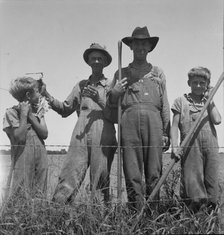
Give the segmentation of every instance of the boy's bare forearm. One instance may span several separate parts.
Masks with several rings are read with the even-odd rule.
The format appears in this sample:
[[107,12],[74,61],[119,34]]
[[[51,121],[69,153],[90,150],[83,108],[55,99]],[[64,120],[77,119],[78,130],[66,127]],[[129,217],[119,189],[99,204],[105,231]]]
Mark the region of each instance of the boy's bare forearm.
[[178,127],[171,127],[170,135],[171,137],[171,145],[172,149],[178,146]]
[[172,125],[170,131],[171,143],[171,147],[173,151],[175,147],[178,147],[179,131],[179,127],[180,115],[177,113],[176,112],[173,116]]
[[13,137],[16,141],[18,143],[25,143],[26,139],[27,127],[27,115],[21,114],[20,118],[20,122],[19,127],[14,129],[13,133]]
[[215,101],[211,101],[208,107],[209,114],[212,122],[214,125],[219,125],[221,122],[221,116],[214,102]]

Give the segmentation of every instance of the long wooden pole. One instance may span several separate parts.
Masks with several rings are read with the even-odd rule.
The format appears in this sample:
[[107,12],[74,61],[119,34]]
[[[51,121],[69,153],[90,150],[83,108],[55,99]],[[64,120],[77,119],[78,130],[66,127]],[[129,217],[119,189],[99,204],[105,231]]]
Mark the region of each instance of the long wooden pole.
[[[220,209],[218,211],[218,216],[220,227],[220,234],[223,233],[224,229],[224,215],[223,217],[224,211],[224,207],[222,206],[220,206]],[[222,35],[223,42],[222,43],[223,61],[223,72],[224,70],[224,1],[222,1],[223,6],[221,7],[223,7],[222,22],[223,20],[222,24],[223,28]],[[222,88],[223,97],[222,101],[223,107],[222,105],[223,109],[223,118],[224,116],[224,82],[223,85],[223,90]],[[221,142],[222,143],[220,147],[221,147],[221,151],[223,151],[224,147],[224,135]],[[223,123],[222,125],[224,125]]]
[[[223,72],[220,77],[215,86],[212,90],[210,95],[205,104],[194,124],[189,131],[185,138],[182,142],[178,151],[179,154],[184,153],[184,149],[186,149],[185,147],[189,145],[190,140],[197,130],[198,127],[201,121],[203,115],[208,106],[224,79],[224,72]],[[176,159],[172,158],[170,163],[169,165],[160,179],[154,189],[150,195],[148,199],[148,201],[153,200],[153,199],[157,193],[161,186],[164,182],[169,173],[173,167],[176,161]]]
[[[224,70],[224,0],[223,2],[223,33],[222,31],[223,35],[222,34],[223,38],[223,45],[222,43],[223,49],[222,47],[223,51],[223,72]],[[224,82],[223,85],[223,102],[222,100],[223,104],[223,118],[224,116]],[[223,138],[222,142],[223,141],[222,143],[224,144],[224,135]],[[223,147],[224,148],[223,144],[221,147]]]
[[[121,164],[122,166],[121,155],[121,100],[119,96],[118,105],[118,151],[117,168],[117,179],[118,187],[117,194],[118,202],[121,203],[121,197],[122,179],[122,169]],[[118,41],[118,70],[119,74],[118,81],[121,81],[122,73],[121,74],[122,62],[122,42],[120,41]]]

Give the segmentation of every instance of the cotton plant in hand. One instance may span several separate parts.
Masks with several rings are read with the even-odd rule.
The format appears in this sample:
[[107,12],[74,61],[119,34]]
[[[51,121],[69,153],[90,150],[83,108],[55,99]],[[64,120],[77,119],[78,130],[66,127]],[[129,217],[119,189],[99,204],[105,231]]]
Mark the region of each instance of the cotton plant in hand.
[[[36,108],[37,108],[36,116],[38,116],[40,118],[48,111],[50,107],[45,97],[46,96],[42,96],[42,94],[39,99],[39,101]],[[42,91],[43,83],[42,76],[41,78],[37,80],[39,88],[40,94]],[[41,75],[43,76],[42,73]]]
[[40,118],[46,114],[50,108],[50,107],[47,101],[44,96],[40,96],[39,103],[37,105],[37,109],[36,116],[38,116]]

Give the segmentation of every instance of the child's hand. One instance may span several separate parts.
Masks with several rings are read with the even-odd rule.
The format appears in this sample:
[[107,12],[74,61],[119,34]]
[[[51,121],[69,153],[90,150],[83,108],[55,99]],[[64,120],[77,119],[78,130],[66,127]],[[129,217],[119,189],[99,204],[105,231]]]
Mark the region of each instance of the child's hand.
[[213,87],[209,85],[207,89],[204,94],[204,96],[207,100],[208,99],[210,95],[213,88]]
[[171,159],[172,158],[174,158],[177,163],[181,158],[183,155],[183,149],[179,147],[172,147]]
[[20,115],[24,117],[24,116],[27,117],[31,111],[31,106],[28,101],[22,101],[24,102],[19,103]]
[[168,150],[170,145],[170,141],[169,137],[165,136],[161,137],[163,138],[163,152],[167,151]]

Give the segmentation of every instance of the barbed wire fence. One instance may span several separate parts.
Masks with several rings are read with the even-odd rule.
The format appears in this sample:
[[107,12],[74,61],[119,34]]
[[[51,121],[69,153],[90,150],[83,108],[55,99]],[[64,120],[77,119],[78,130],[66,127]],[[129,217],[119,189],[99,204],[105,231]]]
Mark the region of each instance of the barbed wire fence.
[[[80,146],[58,145],[46,145],[46,147],[48,154],[48,198],[50,201],[53,194],[58,181],[59,176],[69,148],[85,147],[102,148],[102,146],[97,145],[84,145]],[[175,165],[169,176],[168,176],[166,181],[161,188],[161,197],[159,201],[164,203],[169,201],[178,200],[179,202],[189,200],[189,198],[185,199],[180,197],[179,193],[180,181],[180,173],[181,169],[179,160]],[[110,174],[110,195],[113,203],[117,203],[117,154],[115,154]],[[5,172],[4,174],[6,178],[8,175],[11,163],[10,152],[11,145],[0,145],[1,152],[0,156],[2,159],[0,162],[3,166]],[[219,177],[220,191],[224,191],[224,172],[221,172],[222,165],[224,165],[224,147],[212,147],[215,148],[219,148],[220,158],[219,157],[220,162]],[[79,193],[80,196],[89,192],[90,192],[90,185],[89,168],[84,180],[80,188]],[[165,170],[171,159],[171,154],[169,150],[165,153],[163,153],[163,171]],[[122,172],[122,186],[121,190],[122,196],[122,202],[127,202],[127,198],[125,182],[123,171]],[[121,148],[139,148],[154,147],[158,148],[163,146],[127,146]],[[166,194],[170,190],[172,190],[173,198],[168,198]],[[118,147],[115,145],[113,146],[103,146],[105,148]],[[153,202],[158,202],[158,200],[150,200]],[[13,147],[17,147],[22,145],[16,145]],[[187,149],[190,146],[186,146]],[[210,148],[212,146],[206,146]],[[7,181],[5,179],[4,183]],[[6,189],[3,187],[4,191]],[[143,181],[144,183],[144,176]]]

